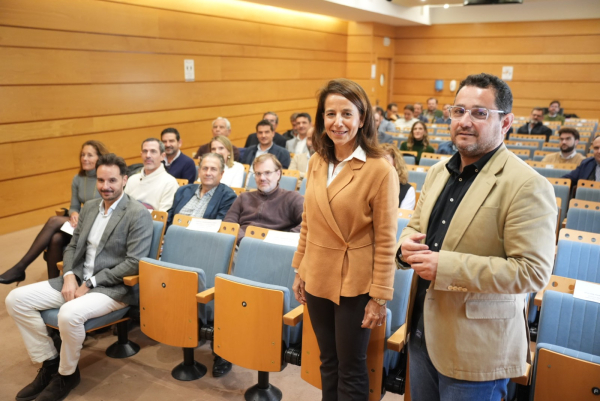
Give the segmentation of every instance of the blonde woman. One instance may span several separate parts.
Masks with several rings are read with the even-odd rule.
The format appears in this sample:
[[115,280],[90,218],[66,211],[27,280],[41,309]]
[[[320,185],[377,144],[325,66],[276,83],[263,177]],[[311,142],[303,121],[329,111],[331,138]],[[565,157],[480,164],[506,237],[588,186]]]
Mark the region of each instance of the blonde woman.
[[221,183],[230,187],[243,188],[244,172],[244,168],[241,163],[234,161],[233,154],[233,146],[227,137],[220,135],[213,138],[210,143],[210,152],[220,154],[225,161],[225,168],[221,182]]
[[426,125],[422,121],[418,121],[413,124],[407,141],[403,142],[400,147],[400,151],[417,151],[416,164],[419,164],[420,159],[423,152],[431,153],[435,153],[435,149],[429,144],[427,129]]
[[395,169],[397,171],[400,185],[399,208],[404,209],[413,210],[415,206],[416,196],[415,190],[408,182],[408,170],[401,154],[397,147],[392,144],[385,143],[380,145],[384,152],[384,157]]

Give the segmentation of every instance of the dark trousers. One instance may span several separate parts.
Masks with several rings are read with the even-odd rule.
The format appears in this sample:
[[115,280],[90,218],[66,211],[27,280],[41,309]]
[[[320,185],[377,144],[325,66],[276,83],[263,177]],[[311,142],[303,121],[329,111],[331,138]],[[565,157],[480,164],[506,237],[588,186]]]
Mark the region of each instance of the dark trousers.
[[371,297],[365,294],[354,297],[341,297],[339,306],[327,299],[316,297],[306,293],[307,307],[320,350],[322,391],[322,401],[348,401],[352,400],[365,401],[369,399],[369,381],[366,360],[366,356],[371,330],[361,328],[366,306]]

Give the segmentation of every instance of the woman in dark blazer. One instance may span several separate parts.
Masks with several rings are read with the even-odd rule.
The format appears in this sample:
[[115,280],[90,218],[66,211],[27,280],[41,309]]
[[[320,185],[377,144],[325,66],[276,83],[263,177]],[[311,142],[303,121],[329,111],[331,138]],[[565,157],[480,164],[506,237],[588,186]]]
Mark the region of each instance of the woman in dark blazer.
[[[172,208],[168,212],[167,227],[172,224],[174,216],[184,210],[184,214],[207,219],[223,219],[237,197],[234,191],[226,185],[220,183],[224,171],[225,165],[224,159],[221,155],[214,153],[208,153],[203,156],[199,166],[198,177],[202,184],[193,184],[182,186],[176,191]],[[205,196],[209,196],[210,199],[201,216],[193,213],[205,208],[201,205],[201,199]],[[193,200],[198,207],[193,208],[194,204],[190,204],[186,211],[184,208]]]
[[337,79],[329,82],[319,96],[313,143],[316,153],[311,157],[306,175],[307,184],[299,245],[292,263],[297,272],[293,287],[296,299],[307,306],[320,351],[323,400],[369,400],[369,384],[366,355],[371,329],[383,323],[386,315],[386,300],[392,300],[399,186],[397,171],[384,159],[383,151],[377,145],[377,131],[368,97],[359,85],[346,79]]

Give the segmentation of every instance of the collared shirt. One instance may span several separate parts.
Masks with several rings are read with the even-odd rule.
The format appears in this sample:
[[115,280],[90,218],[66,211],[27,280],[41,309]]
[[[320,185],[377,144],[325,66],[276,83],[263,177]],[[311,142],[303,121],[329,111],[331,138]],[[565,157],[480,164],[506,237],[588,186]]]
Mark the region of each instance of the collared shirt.
[[[168,160],[166,157],[163,161],[165,167],[168,167],[173,163],[174,163],[177,158],[181,155],[181,151],[179,149],[178,152],[171,162],[168,162]],[[168,172],[168,168],[167,169]]]
[[571,159],[577,155],[577,151],[575,148],[570,154],[566,155],[564,155],[561,151],[561,157],[564,159]]
[[[436,252],[440,251],[449,226],[457,209],[481,170],[482,170],[487,163],[502,145],[486,154],[476,162],[466,166],[460,172],[461,164],[460,153],[455,153],[446,165],[446,168],[451,175],[436,202],[431,214],[427,230],[426,243],[431,251]],[[419,277],[416,299],[412,318],[417,324],[413,326],[413,331],[417,337],[424,338],[424,327],[423,310],[426,291],[430,285],[430,281]]]
[[201,195],[202,184],[201,186],[200,184],[195,194],[181,210],[179,213],[183,215],[186,215],[199,218],[203,218],[205,212],[210,201],[216,190],[216,186],[208,191],[207,193],[202,196]]
[[330,161],[328,169],[328,173],[327,188],[331,183],[337,176],[342,170],[349,161],[355,158],[361,161],[366,162],[366,154],[362,147],[358,146],[350,156],[342,161],[334,168],[334,164]]
[[307,152],[308,149],[306,144],[307,142],[307,136],[303,139],[297,139],[296,145],[295,146],[294,153],[297,154]]
[[[90,279],[93,287],[96,287],[95,277],[93,277],[96,253],[106,227],[115,209],[123,197],[121,193],[121,197],[113,203],[105,213],[104,201],[101,201],[99,207],[99,213],[97,214],[87,239],[86,245],[86,255],[83,267],[83,281]],[[69,274],[74,274],[70,271],[63,275],[63,277]]]

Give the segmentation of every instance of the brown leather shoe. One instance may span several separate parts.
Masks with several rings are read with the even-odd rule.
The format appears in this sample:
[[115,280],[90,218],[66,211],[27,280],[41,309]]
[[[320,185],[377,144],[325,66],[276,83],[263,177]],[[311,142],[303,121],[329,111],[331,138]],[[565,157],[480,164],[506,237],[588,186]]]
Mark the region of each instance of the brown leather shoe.
[[58,373],[54,375],[48,385],[40,394],[36,399],[36,401],[56,401],[63,400],[70,392],[73,389],[80,383],[80,373],[77,367],[75,371],[72,375],[65,376]]
[[16,401],[28,401],[33,400],[47,387],[51,380],[52,376],[58,373],[59,363],[59,358],[54,358],[56,359],[44,361],[35,378],[32,382],[19,391],[16,397]]

